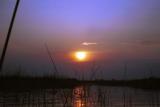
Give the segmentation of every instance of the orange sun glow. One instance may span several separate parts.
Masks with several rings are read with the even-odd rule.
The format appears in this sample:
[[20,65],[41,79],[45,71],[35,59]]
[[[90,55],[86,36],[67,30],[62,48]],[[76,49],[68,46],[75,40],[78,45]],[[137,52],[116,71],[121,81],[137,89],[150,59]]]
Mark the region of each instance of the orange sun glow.
[[87,52],[83,51],[79,51],[75,52],[75,57],[77,61],[85,61],[87,57]]

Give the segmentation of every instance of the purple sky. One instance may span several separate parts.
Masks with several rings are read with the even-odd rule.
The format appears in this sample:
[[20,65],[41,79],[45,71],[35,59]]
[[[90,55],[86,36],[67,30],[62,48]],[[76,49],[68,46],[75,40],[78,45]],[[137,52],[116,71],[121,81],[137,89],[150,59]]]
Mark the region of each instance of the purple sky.
[[[16,69],[19,65],[27,72],[35,72],[35,74],[41,74],[48,72],[53,69],[44,46],[46,42],[55,58],[61,72],[69,75],[73,74],[73,64],[68,57],[69,53],[76,50],[84,50],[91,51],[94,55],[94,60],[99,66],[100,64],[103,74],[103,78],[122,78],[124,62],[128,62],[128,72],[128,77],[141,77],[145,75],[144,72],[148,72],[148,64],[153,66],[154,70],[153,71],[155,75],[160,75],[158,72],[160,69],[160,13],[160,0],[21,0],[14,26],[11,39],[7,53],[5,64],[5,69]],[[2,48],[16,0],[0,0],[0,53]],[[93,45],[81,45],[85,42],[88,43],[97,43]]]

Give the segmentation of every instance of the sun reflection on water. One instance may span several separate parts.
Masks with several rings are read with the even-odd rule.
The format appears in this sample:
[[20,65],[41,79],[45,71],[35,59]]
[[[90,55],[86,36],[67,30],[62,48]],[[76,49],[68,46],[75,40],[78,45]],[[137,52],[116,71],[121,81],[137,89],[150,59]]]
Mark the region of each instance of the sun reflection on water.
[[76,87],[74,90],[74,104],[73,102],[74,106],[75,107],[84,107],[85,105],[84,100],[83,102],[84,97],[83,99],[84,95],[84,91],[83,87]]

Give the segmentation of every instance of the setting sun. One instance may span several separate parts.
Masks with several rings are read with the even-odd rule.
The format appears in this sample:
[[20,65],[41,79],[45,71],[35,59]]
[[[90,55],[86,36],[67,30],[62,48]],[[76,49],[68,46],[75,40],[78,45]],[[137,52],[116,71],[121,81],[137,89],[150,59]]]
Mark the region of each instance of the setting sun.
[[78,61],[85,61],[87,56],[87,52],[83,51],[79,51],[75,53],[75,56]]

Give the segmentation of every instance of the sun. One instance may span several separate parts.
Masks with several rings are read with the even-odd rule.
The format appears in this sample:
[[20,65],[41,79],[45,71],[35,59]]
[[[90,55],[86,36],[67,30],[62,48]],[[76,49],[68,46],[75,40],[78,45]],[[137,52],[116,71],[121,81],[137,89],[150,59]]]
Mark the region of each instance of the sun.
[[70,55],[71,60],[75,62],[87,62],[91,60],[92,60],[92,53],[89,51],[81,50],[77,50],[79,51],[74,51],[70,52],[69,57]]
[[79,61],[85,61],[87,57],[87,52],[83,51],[79,51],[75,52],[75,58]]

